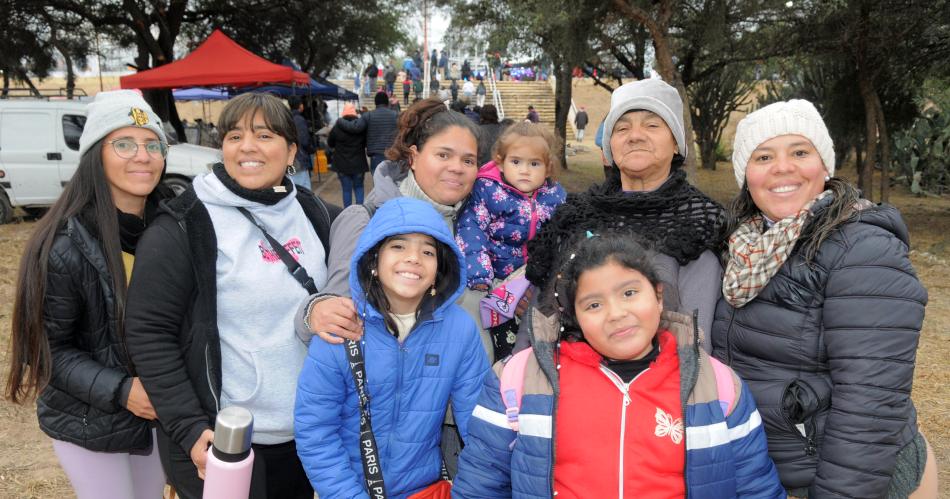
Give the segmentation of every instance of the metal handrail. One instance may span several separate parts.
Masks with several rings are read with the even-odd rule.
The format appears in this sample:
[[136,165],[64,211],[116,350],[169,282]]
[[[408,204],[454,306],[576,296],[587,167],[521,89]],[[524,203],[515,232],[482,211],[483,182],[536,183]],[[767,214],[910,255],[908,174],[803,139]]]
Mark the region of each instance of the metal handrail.
[[499,91],[496,83],[494,71],[487,59],[478,65],[480,66],[484,64],[492,93],[492,103],[496,108],[499,120],[505,119],[504,107],[500,91]]

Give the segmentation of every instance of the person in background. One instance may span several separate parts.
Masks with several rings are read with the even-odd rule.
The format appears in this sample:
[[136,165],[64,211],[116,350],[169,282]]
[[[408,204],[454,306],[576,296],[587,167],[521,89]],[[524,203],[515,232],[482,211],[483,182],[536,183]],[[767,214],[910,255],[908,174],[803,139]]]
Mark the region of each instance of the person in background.
[[79,143],[79,165],[57,201],[35,226],[22,257],[12,311],[11,352],[4,396],[15,403],[23,403],[37,396],[37,417],[40,428],[52,441],[53,449],[78,499],[118,498],[153,499],[162,496],[165,482],[152,422],[158,416],[124,346],[125,306],[128,282],[142,233],[156,218],[160,201],[174,197],[172,192],[159,186],[169,145],[158,117],[140,95],[130,90],[99,92],[88,108],[88,116]]
[[589,121],[589,118],[585,106],[580,106],[578,111],[575,116],[575,124],[577,131],[576,135],[576,139],[578,142],[582,142],[584,137],[584,132]]
[[459,85],[457,79],[452,79],[451,83],[449,87],[450,91],[451,91],[452,101],[454,103],[458,101]]
[[447,49],[443,48],[441,52],[440,58],[438,63],[438,67],[440,79],[445,79],[447,70],[449,53]]
[[408,106],[410,101],[410,93],[412,89],[412,80],[411,75],[407,72],[404,77],[402,85],[404,95],[403,104]]
[[480,132],[478,142],[478,165],[484,165],[492,160],[492,151],[495,144],[505,127],[499,124],[497,110],[494,105],[488,104],[481,108],[479,114],[479,126]]
[[463,84],[462,89],[466,104],[472,104],[475,91],[475,87],[470,79],[466,79]]
[[390,97],[394,96],[395,83],[397,78],[397,70],[393,67],[392,62],[386,64],[384,72],[384,79],[386,86],[386,92]]
[[368,170],[366,154],[366,131],[350,132],[344,128],[343,123],[359,120],[354,105],[349,103],[344,106],[341,118],[334,125],[328,138],[328,145],[332,152],[333,158],[333,168],[341,182],[343,207],[345,208],[354,202],[362,205],[364,190],[364,175]]
[[528,113],[524,119],[532,123],[540,123],[540,118],[539,113],[534,109],[533,105],[528,105]]
[[368,96],[376,93],[377,89],[378,68],[374,59],[372,60],[365,69],[363,75],[365,78],[365,84],[364,95]]
[[937,497],[937,464],[929,444],[918,429],[917,414],[911,395],[917,349],[928,296],[910,261],[908,229],[898,210],[889,204],[873,205],[848,181],[835,177],[835,154],[832,139],[818,110],[805,99],[774,103],[747,115],[737,126],[732,160],[739,193],[734,202],[726,269],[712,331],[713,354],[744,378],[761,407],[770,453],[790,496],[815,498],[836,497]]
[[290,177],[293,183],[309,190],[312,188],[311,177],[311,172],[313,168],[313,156],[317,150],[316,144],[310,131],[308,121],[304,115],[304,105],[301,99],[297,97],[293,97],[288,101],[292,111],[293,119],[297,134],[296,138],[298,146]]
[[478,79],[478,85],[476,89],[477,106],[480,108],[484,106],[485,101],[487,92],[487,89],[484,83],[484,79],[480,76]]
[[[391,145],[396,134],[398,113],[389,107],[389,98],[385,92],[378,92],[373,99],[376,107],[373,111],[362,114],[358,120],[343,120],[339,125],[346,131],[352,134],[358,134],[365,133],[366,139],[366,152],[370,159],[370,171],[374,172],[376,167],[385,159],[385,152]],[[422,82],[417,82],[420,86]]]

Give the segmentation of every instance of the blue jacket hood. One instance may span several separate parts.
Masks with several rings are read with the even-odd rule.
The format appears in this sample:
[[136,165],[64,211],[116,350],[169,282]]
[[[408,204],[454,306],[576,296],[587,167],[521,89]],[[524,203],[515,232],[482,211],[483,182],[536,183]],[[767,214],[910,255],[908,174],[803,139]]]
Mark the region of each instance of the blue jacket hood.
[[388,237],[401,234],[418,233],[429,235],[449,248],[455,256],[459,273],[453,277],[458,279],[457,284],[450,295],[437,296],[438,303],[432,315],[439,315],[460,297],[465,287],[466,280],[464,255],[458,247],[451,231],[437,211],[428,202],[406,197],[399,197],[386,202],[376,210],[360,237],[351,260],[349,279],[352,298],[358,310],[375,310],[366,301],[366,296],[359,280],[358,266],[361,258],[380,242]]

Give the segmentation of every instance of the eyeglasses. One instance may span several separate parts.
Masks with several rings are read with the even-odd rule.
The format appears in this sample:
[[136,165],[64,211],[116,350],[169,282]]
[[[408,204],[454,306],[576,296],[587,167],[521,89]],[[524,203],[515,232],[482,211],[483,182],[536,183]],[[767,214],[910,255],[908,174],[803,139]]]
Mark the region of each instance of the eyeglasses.
[[130,138],[120,138],[109,142],[112,146],[117,156],[124,159],[131,159],[135,157],[138,151],[140,145],[144,145],[146,153],[151,157],[155,159],[163,159],[166,157],[168,150],[166,145],[160,141],[156,140],[150,140],[143,143],[138,143]]

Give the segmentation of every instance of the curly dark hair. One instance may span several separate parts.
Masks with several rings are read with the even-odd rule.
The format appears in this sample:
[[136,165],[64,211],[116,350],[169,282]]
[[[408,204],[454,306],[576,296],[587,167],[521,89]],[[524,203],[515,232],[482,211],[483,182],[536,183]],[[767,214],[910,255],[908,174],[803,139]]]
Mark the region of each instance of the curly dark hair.
[[585,233],[576,236],[569,248],[563,255],[554,284],[554,297],[560,311],[562,327],[561,340],[583,341],[583,335],[577,322],[574,304],[579,279],[584,272],[602,266],[612,261],[626,268],[637,271],[644,275],[656,291],[661,281],[652,263],[653,253],[639,238],[629,233],[615,232],[589,235]]
[[418,150],[422,150],[426,142],[433,136],[437,135],[452,126],[457,126],[469,131],[478,143],[479,129],[472,120],[465,115],[447,108],[443,102],[433,98],[429,98],[414,103],[405,111],[400,114],[397,123],[397,132],[392,146],[387,149],[386,154],[387,159],[401,162],[404,168],[408,168],[408,163],[411,156],[410,147],[415,145]]

